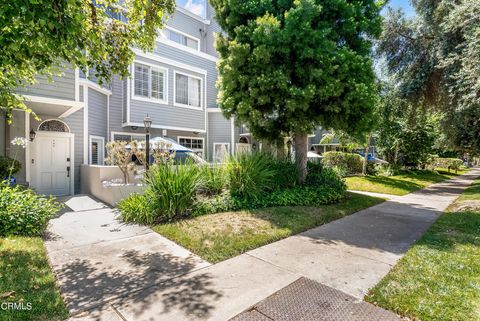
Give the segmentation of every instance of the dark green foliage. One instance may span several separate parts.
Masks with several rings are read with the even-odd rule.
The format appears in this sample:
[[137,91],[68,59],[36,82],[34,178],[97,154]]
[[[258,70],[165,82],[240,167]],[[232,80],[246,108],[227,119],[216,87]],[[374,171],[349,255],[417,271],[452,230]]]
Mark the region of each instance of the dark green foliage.
[[440,0],[436,1],[412,1],[416,16],[408,19],[401,11],[390,10],[384,21],[384,30],[378,44],[379,55],[386,60],[388,74],[398,90],[399,97],[406,99],[421,111],[426,107],[436,111],[441,110],[446,114],[442,121],[443,131],[448,133],[445,137],[451,148],[471,153],[480,153],[480,136],[478,132],[480,81],[479,83],[480,48],[478,41],[480,34],[480,1],[459,1]]
[[272,158],[272,167],[276,173],[274,179],[273,185],[273,189],[285,189],[293,187],[298,184],[299,171],[295,164],[291,161],[287,159],[282,159]]
[[259,199],[236,199],[234,203],[235,209],[250,209],[271,207],[280,206],[316,206],[335,203],[341,200],[345,190],[338,190],[333,188],[321,186],[320,187],[306,186],[300,186],[284,190],[278,190],[268,194],[266,196]]
[[13,175],[20,171],[21,167],[21,163],[18,161],[9,157],[4,156],[0,156],[0,182],[3,178],[7,178],[10,174]]
[[337,167],[347,172],[347,174],[357,174],[362,173],[363,163],[363,158],[359,154],[340,152],[327,152],[323,154],[322,162],[326,166],[332,167]]
[[344,179],[333,169],[328,167],[324,167],[321,163],[315,163],[309,162],[307,166],[308,166],[307,185],[315,187],[323,186],[332,188],[339,191],[346,191],[346,185]]
[[275,179],[277,173],[274,164],[273,156],[266,153],[254,153],[250,154],[243,154],[232,157],[227,166],[228,171],[230,191],[233,196],[247,197],[252,198],[257,198],[261,196],[267,191],[272,190]]
[[247,1],[211,0],[218,23],[226,33],[220,33],[216,39],[216,48],[219,53],[218,70],[218,103],[225,116],[246,125],[256,138],[279,144],[286,137],[293,135],[297,149],[295,160],[299,173],[298,181],[304,183],[306,175],[307,150],[307,135],[318,126],[343,131],[352,136],[358,137],[370,130],[374,121],[373,115],[377,97],[374,73],[371,60],[372,41],[381,33],[381,3],[374,0],[352,1],[324,1],[320,0],[278,1],[251,0]]
[[340,189],[328,186],[298,186],[283,190],[276,190],[265,195],[259,198],[255,198],[232,196],[227,193],[210,198],[199,198],[195,204],[193,212],[194,216],[222,212],[249,209],[253,209],[282,206],[316,206],[335,203],[342,199],[346,188],[345,185]]
[[13,235],[21,235],[28,236],[41,235],[46,228],[50,219],[62,208],[61,204],[57,203],[53,197],[42,197],[30,190],[18,187],[4,186],[0,186],[0,236]]

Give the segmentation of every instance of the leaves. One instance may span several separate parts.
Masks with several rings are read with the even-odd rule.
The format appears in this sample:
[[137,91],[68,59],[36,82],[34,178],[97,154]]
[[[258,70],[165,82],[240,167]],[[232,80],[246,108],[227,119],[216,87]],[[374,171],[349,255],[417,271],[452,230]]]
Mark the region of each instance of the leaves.
[[375,77],[370,59],[371,39],[380,34],[380,5],[370,0],[359,3],[329,2],[308,0],[271,2],[258,0],[245,2],[212,0],[218,22],[227,33],[217,35],[216,47],[220,54],[218,65],[219,75],[217,83],[219,104],[227,117],[234,116],[238,122],[246,124],[251,132],[258,138],[276,142],[293,133],[309,133],[317,126],[342,130],[353,136],[360,136],[371,127],[373,110],[376,100]]
[[0,90],[0,108],[6,110],[9,121],[12,108],[19,108],[28,111],[21,97],[14,95],[18,88],[35,84],[39,74],[48,77],[59,74],[63,62],[86,71],[92,69],[91,73],[97,77],[100,84],[109,82],[114,74],[122,76],[128,75],[128,67],[134,57],[131,47],[147,50],[153,48],[158,29],[162,28],[168,15],[174,12],[175,0],[133,0],[123,1],[120,6],[115,0],[106,0],[93,2],[88,0],[69,0],[63,1],[45,0],[25,1],[12,1],[2,2],[0,12]]

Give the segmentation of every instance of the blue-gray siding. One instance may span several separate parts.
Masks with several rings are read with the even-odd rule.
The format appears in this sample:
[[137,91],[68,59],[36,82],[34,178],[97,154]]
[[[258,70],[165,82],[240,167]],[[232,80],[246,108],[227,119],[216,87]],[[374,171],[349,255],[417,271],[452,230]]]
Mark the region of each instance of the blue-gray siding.
[[124,116],[123,111],[127,109],[123,108],[124,98],[124,81],[115,76],[112,85],[112,94],[110,98],[109,115],[110,115],[109,120],[109,134],[106,140],[110,139],[110,133],[113,131],[123,131],[122,125]]
[[217,91],[215,85],[217,77],[217,71],[215,62],[205,58],[200,57],[191,53],[175,48],[159,43],[157,43],[154,52],[156,55],[181,62],[188,65],[203,69],[207,72],[207,107],[211,108],[217,106],[216,101]]
[[208,128],[209,126],[208,135],[208,150],[209,160],[212,161],[213,159],[213,147],[214,143],[229,143],[230,147],[230,153],[232,150],[232,139],[231,135],[232,131],[231,124],[231,120],[225,118],[222,113],[216,112],[209,112],[208,115]]
[[[157,62],[153,60],[140,57],[137,57],[136,59],[139,63],[144,62],[169,69],[168,70],[168,80],[167,84],[168,96],[168,105],[162,104],[155,102],[150,102],[138,100],[131,98],[130,103],[130,122],[142,124],[144,118],[147,114],[152,117],[154,126],[166,126],[183,128],[187,128],[193,131],[205,131],[205,112],[204,108],[201,110],[182,107],[174,106],[174,71],[189,74],[203,79],[202,84],[202,103],[204,100],[205,76],[201,74],[180,68]],[[133,85],[132,83],[130,95],[133,97]]]
[[71,68],[66,68],[62,70],[63,74],[62,76],[53,76],[53,82],[49,82],[46,77],[42,76],[37,76],[38,83],[32,86],[25,88],[20,88],[17,90],[20,94],[54,98],[60,99],[75,100],[75,70]]
[[107,127],[107,95],[101,93],[93,89],[89,88],[88,93],[88,107],[89,131],[89,135],[101,136],[102,137],[107,137],[108,130]]

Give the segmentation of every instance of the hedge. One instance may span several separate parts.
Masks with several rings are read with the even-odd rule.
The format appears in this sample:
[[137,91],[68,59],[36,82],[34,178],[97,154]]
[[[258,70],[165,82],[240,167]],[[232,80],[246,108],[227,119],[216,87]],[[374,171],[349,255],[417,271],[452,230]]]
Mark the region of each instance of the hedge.
[[363,158],[358,154],[342,152],[338,152],[332,151],[334,152],[328,152],[324,153],[322,161],[324,165],[331,167],[336,167],[340,168],[344,170],[349,174],[355,174],[362,173],[363,165]]

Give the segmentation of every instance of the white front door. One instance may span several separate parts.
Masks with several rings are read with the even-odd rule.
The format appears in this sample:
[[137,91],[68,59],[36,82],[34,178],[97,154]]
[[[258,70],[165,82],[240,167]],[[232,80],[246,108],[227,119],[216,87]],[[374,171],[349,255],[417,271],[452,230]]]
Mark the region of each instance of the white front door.
[[34,140],[31,153],[32,157],[31,165],[32,187],[40,194],[60,196],[71,194],[71,181],[73,166],[71,155],[73,140],[73,135],[68,133],[46,132],[38,132]]

